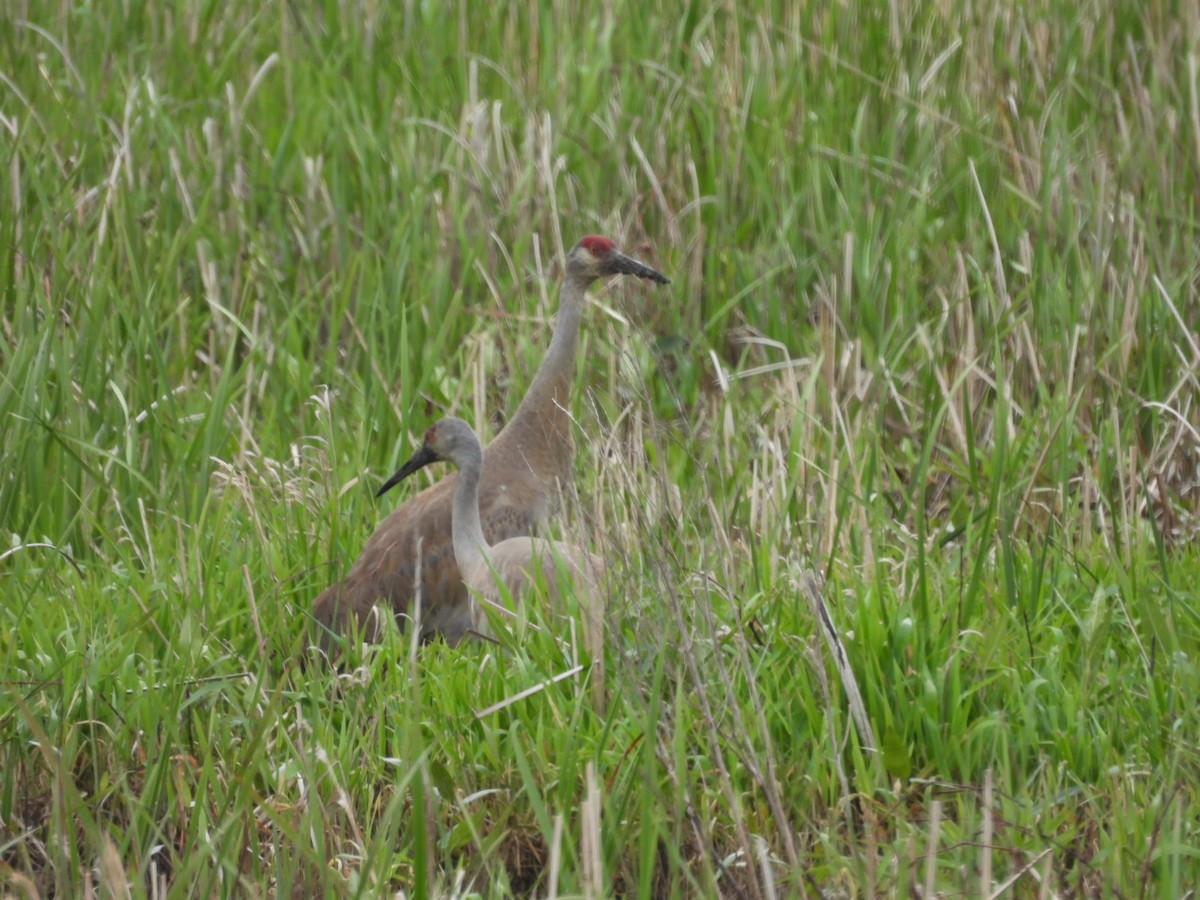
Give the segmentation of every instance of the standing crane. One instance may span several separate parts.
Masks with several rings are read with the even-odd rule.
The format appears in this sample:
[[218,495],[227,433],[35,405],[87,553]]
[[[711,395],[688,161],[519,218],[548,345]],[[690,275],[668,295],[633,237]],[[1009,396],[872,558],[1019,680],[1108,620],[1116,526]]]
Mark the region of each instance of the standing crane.
[[[574,451],[568,402],[587,287],[601,277],[625,274],[668,285],[667,276],[619,251],[612,239],[587,235],[568,253],[557,320],[547,352],[514,416],[484,451],[479,490],[479,517],[484,534],[490,543],[531,534],[537,524],[546,519],[556,493],[571,479]],[[332,636],[358,629],[365,639],[376,640],[380,629],[372,614],[377,603],[387,604],[395,617],[417,617],[411,607],[419,587],[421,640],[438,633],[454,645],[473,624],[473,604],[454,559],[451,535],[451,502],[460,475],[452,474],[403,503],[379,524],[345,578],[322,592],[313,603],[313,617],[319,627],[321,648],[329,650]],[[400,481],[399,471],[379,489],[378,497]]]

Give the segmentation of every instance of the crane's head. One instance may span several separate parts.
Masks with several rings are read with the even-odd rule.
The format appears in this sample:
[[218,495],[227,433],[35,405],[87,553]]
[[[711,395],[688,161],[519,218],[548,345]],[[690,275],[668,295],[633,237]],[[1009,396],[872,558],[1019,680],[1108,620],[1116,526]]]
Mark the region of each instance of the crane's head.
[[661,284],[671,283],[669,278],[647,265],[622,253],[613,241],[603,236],[591,235],[583,238],[572,248],[567,257],[567,277],[585,284],[602,277],[621,274],[629,274]]
[[377,492],[376,497],[380,497],[392,487],[425,466],[438,461],[448,461],[461,469],[466,465],[482,465],[482,449],[478,438],[469,424],[459,418],[447,417],[436,423],[427,430],[422,446],[388,480]]

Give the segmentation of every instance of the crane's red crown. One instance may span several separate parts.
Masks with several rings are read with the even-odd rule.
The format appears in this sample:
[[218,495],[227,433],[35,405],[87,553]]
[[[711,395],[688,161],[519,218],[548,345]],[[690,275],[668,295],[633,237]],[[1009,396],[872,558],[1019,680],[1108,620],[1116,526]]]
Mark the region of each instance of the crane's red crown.
[[424,439],[426,444],[431,444],[435,440],[436,432],[436,425],[430,427],[427,431]]
[[615,243],[608,238],[597,235],[589,235],[581,239],[579,243],[593,255],[599,258],[603,258],[616,249]]

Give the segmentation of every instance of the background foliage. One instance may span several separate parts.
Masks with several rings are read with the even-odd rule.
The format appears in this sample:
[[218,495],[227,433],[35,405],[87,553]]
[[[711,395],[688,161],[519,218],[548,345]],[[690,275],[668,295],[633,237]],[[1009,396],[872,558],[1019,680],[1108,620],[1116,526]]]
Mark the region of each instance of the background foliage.
[[[1200,188],[1200,13],[1176,2],[585,3],[82,3],[14,1],[0,30],[0,596],[0,873],[13,893],[75,895],[98,885],[135,895],[457,893],[809,896],[927,891],[1179,896],[1200,880],[1197,751],[1198,231]],[[493,434],[515,408],[548,340],[560,258],[581,234],[603,232],[675,278],[662,292],[620,281],[593,292],[576,394],[578,481],[558,526],[611,558],[621,578],[610,604],[609,709],[595,713],[567,631],[516,634],[501,648],[411,648],[403,634],[357,652],[343,673],[300,668],[311,598],[348,565],[385,510],[370,494],[442,408]],[[854,726],[847,690],[804,587],[819,585],[870,727]]]

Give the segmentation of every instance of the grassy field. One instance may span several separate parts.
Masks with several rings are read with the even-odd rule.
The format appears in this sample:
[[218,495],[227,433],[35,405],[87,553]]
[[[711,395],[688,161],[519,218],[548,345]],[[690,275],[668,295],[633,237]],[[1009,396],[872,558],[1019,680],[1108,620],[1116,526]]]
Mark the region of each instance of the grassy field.
[[[10,2],[0,15],[0,882],[14,896],[458,896],[831,897],[862,896],[1181,897],[1200,881],[1200,335],[1200,11],[1173,0],[891,3],[390,3]],[[605,234],[675,279],[660,291],[626,279],[596,288],[586,317],[575,398],[578,479],[552,529],[608,556],[617,572],[604,665],[612,700],[598,714],[571,633],[527,630],[490,645],[413,647],[404,633],[352,652],[342,671],[302,665],[313,597],[348,567],[378,520],[435,473],[378,502],[372,493],[444,410],[493,435],[515,409],[548,341],[563,251],[588,232]]]

